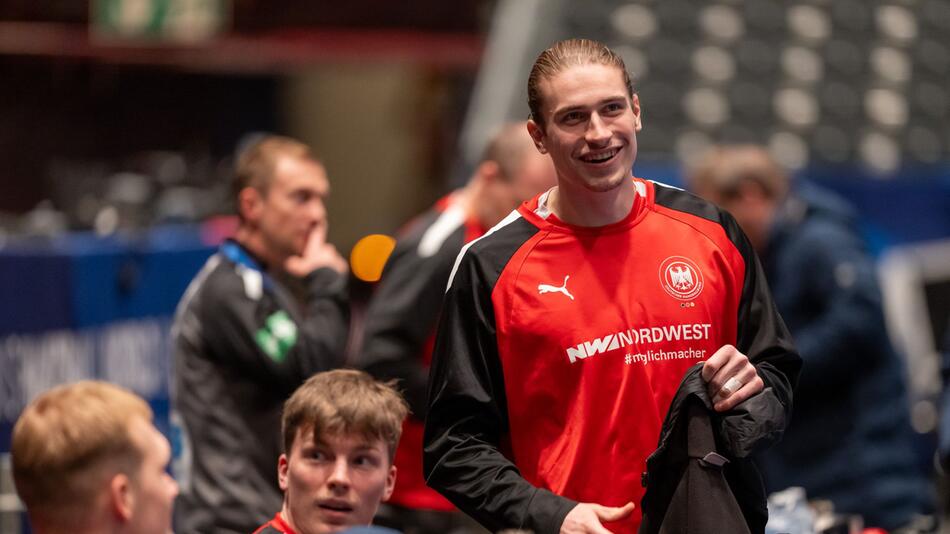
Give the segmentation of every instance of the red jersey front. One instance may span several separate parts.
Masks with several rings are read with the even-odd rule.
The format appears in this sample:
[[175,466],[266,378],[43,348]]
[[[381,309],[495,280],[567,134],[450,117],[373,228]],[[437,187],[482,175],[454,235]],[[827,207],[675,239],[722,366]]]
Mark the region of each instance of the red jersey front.
[[253,532],[253,534],[296,534],[292,527],[283,519],[279,511],[272,519]]
[[[613,225],[586,229],[565,224],[545,209],[543,198],[530,201],[460,256],[446,299],[434,361],[426,435],[429,482],[450,494],[460,493],[456,504],[492,528],[513,527],[552,532],[576,501],[613,506],[640,502],[646,458],[656,447],[667,408],[686,370],[726,344],[736,344],[758,367],[767,385],[771,385],[769,358],[782,359],[787,333],[780,321],[765,321],[770,331],[739,334],[740,315],[775,313],[763,281],[756,276],[754,259],[737,229],[707,215],[720,213],[683,191],[662,188],[666,203],[656,202],[657,185],[636,179],[638,195],[629,216]],[[641,514],[638,508],[630,519],[605,525],[614,532],[636,532]],[[559,501],[537,487],[567,499]]]

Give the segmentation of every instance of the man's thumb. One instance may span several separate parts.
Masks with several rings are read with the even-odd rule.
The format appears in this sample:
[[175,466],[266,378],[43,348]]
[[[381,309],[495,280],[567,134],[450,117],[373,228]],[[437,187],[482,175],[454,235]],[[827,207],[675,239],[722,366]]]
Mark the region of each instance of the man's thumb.
[[624,518],[630,515],[635,508],[634,502],[629,502],[622,507],[610,507],[599,505],[594,510],[598,518],[602,521],[616,521]]

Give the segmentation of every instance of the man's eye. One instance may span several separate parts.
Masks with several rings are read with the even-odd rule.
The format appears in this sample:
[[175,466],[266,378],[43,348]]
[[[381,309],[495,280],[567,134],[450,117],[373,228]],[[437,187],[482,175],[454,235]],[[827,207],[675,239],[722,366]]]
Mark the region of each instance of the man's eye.
[[562,117],[562,122],[570,124],[579,123],[584,117],[584,113],[576,111],[566,113]]
[[377,459],[371,456],[367,455],[362,455],[355,457],[353,461],[355,465],[363,467],[373,467],[378,464]]
[[626,107],[622,104],[617,102],[607,104],[604,108],[605,113],[616,113],[621,111]]

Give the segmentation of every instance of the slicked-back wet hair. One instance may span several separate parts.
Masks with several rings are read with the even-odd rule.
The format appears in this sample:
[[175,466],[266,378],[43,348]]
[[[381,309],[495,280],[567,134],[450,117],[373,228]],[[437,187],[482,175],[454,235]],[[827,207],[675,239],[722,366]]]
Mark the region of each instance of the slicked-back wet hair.
[[527,88],[528,98],[528,103],[532,120],[540,126],[544,127],[542,111],[542,97],[540,89],[540,82],[544,79],[550,79],[568,67],[592,64],[597,64],[617,67],[622,73],[628,96],[632,99],[634,93],[632,80],[621,57],[601,42],[587,39],[568,39],[556,43],[541,53],[536,60],[529,75]]

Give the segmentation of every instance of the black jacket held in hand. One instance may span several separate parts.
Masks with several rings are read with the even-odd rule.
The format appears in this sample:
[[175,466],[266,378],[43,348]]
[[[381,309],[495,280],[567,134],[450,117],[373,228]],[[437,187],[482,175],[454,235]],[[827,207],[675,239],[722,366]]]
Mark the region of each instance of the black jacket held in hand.
[[663,425],[657,450],[648,457],[643,480],[646,491],[641,503],[643,516],[639,534],[763,533],[767,520],[766,494],[759,475],[749,456],[775,442],[780,438],[785,426],[785,409],[770,387],[723,414],[715,414],[701,374],[702,364],[697,364],[686,373],[672,402]]

